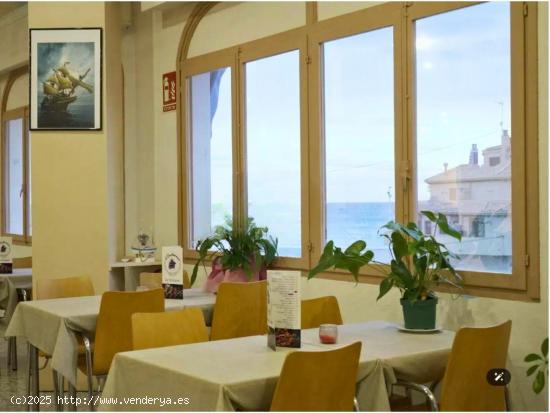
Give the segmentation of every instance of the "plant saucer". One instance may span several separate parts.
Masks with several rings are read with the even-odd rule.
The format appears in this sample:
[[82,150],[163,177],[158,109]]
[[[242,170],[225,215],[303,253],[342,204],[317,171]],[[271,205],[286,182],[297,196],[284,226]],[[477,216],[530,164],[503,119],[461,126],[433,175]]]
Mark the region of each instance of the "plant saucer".
[[440,326],[435,327],[437,328],[431,329],[413,329],[405,328],[405,327],[401,325],[402,326],[397,326],[397,327],[400,332],[416,334],[429,334],[438,333],[442,331],[442,327]]

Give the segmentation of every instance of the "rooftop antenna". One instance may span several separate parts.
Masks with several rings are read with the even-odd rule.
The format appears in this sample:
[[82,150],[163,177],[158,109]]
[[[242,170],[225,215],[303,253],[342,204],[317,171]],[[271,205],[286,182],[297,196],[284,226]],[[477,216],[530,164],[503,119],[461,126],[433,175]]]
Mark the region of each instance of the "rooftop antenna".
[[503,129],[503,109],[504,103],[501,101],[497,102],[497,104],[499,104],[501,108],[500,121],[500,127],[502,131]]

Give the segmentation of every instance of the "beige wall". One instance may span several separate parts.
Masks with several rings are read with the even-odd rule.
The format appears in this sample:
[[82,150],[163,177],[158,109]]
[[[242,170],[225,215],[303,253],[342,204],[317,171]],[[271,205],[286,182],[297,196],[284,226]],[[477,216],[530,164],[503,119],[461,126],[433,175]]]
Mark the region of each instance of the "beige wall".
[[[543,338],[548,335],[548,295],[548,218],[548,129],[547,124],[548,102],[548,75],[547,58],[548,40],[547,4],[540,6],[540,121],[541,263],[541,303],[532,303],[462,296],[457,299],[442,293],[439,308],[439,321],[444,328],[456,329],[468,325],[490,325],[510,318],[513,322],[509,366],[513,376],[511,387],[516,409],[535,410],[546,410],[548,403],[547,394],[535,395],[531,389],[531,381],[525,377],[524,355],[538,349]],[[154,118],[152,124],[154,147],[154,202],[153,209],[155,238],[158,246],[177,244],[177,155],[176,112],[163,113],[161,106],[161,73],[175,70],[178,43],[185,23],[185,13],[181,13],[179,18],[172,17],[178,14],[172,10],[170,16],[163,15],[162,6],[149,11],[152,24],[154,62],[150,84],[152,89]],[[285,30],[305,21],[305,10],[289,16],[289,22],[279,18],[288,7],[298,8],[298,4],[291,5],[271,3],[265,6],[274,15],[273,22],[268,19],[259,5],[238,3],[215,10],[199,27],[190,51],[195,55]],[[346,322],[382,319],[398,322],[402,320],[397,291],[393,291],[380,302],[376,302],[378,287],[373,285],[323,280],[304,281],[303,286],[304,298],[330,294],[337,296]],[[360,3],[341,3],[332,2],[322,4],[318,10],[321,19],[350,12],[360,7]],[[134,112],[135,119],[128,118],[127,122],[132,123],[147,117],[146,108]],[[134,60],[147,62],[149,57],[137,51]],[[127,222],[141,218],[130,215],[126,208]],[[138,98],[142,92],[149,97],[150,90],[136,91]],[[260,22],[271,21],[266,29]],[[127,173],[129,163],[136,160],[126,159]],[[202,271],[199,284],[205,279]],[[135,158],[144,154],[134,153]],[[236,19],[244,23],[236,25]]]
[[53,2],[31,2],[28,7],[29,27],[66,27],[69,15],[71,27],[104,27],[103,65],[104,75],[103,90],[103,131],[36,131],[32,133],[33,263],[33,282],[40,278],[57,277],[86,274],[91,276],[97,292],[106,291],[108,286],[111,249],[115,247],[110,237],[117,237],[111,227],[117,213],[110,214],[108,209],[117,210],[116,199],[111,198],[111,185],[117,185],[117,176],[112,163],[121,162],[122,154],[116,152],[120,140],[121,106],[117,94],[121,94],[119,78],[121,68],[120,55],[117,51],[120,46],[119,24],[113,27],[106,14],[111,8],[100,2],[65,3]]
[[28,61],[28,35],[27,12],[27,6],[23,3],[22,6],[17,8],[0,18],[0,74],[3,74],[11,70],[20,66]]

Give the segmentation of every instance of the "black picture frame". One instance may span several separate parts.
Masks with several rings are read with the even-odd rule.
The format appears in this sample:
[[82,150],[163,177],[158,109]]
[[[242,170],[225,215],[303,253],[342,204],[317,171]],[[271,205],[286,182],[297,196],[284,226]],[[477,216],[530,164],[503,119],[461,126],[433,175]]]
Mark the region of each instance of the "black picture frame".
[[[103,127],[103,27],[85,27],[83,28],[33,28],[29,30],[29,131],[101,131]],[[86,77],[93,67],[93,85],[86,81]],[[89,68],[79,72],[74,70],[75,66],[82,65]],[[80,98],[88,103],[69,106]],[[93,95],[92,99],[84,97],[82,89]],[[76,61],[76,65],[70,61],[62,62],[61,56]],[[91,53],[88,43],[94,43]],[[39,55],[39,43],[43,49]],[[52,74],[45,76],[51,68]]]

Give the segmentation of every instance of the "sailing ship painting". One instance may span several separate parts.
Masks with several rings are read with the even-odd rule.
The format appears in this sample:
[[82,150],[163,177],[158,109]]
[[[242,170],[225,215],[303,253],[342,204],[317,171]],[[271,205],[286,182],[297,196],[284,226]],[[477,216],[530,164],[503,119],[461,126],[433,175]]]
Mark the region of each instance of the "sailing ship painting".
[[[31,129],[70,130],[101,129],[100,85],[101,63],[100,41],[63,41],[64,39],[71,40],[77,35],[77,40],[84,40],[81,36],[74,32],[99,31],[99,29],[64,29],[62,30],[38,30],[34,37],[40,37],[44,39],[31,39]],[[48,35],[43,32],[53,32]]]

